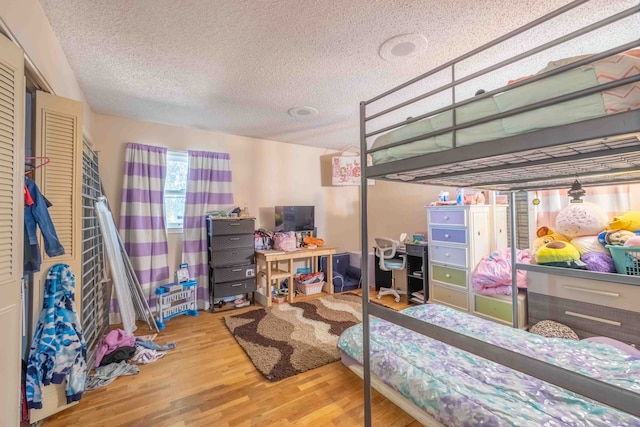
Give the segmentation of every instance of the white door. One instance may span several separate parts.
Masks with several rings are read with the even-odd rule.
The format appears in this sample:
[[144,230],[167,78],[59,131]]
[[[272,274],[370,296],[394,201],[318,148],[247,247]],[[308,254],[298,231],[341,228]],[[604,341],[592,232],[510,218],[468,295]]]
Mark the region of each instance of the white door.
[[[51,258],[46,255],[42,241],[40,245],[42,253],[42,262],[39,273],[34,273],[33,305],[32,322],[36,325],[42,309],[44,286],[49,269],[55,264],[62,263],[69,265],[76,278],[75,285],[76,310],[79,315],[82,311],[81,296],[82,277],[81,273],[82,257],[81,251],[82,223],[81,183],[82,173],[82,103],[39,91],[36,94],[35,123],[35,155],[48,157],[50,161],[43,167],[36,169],[34,179],[40,190],[52,204],[48,210],[57,234],[66,254]],[[42,409],[31,410],[29,416],[30,422],[34,423],[74,404],[66,404],[65,383],[42,387]]]
[[2,383],[0,390],[0,426],[19,426],[20,417],[21,327],[21,308],[20,286],[23,268],[23,229],[24,207],[23,185],[24,157],[24,116],[25,112],[24,59],[22,50],[0,34],[0,326],[0,376]]

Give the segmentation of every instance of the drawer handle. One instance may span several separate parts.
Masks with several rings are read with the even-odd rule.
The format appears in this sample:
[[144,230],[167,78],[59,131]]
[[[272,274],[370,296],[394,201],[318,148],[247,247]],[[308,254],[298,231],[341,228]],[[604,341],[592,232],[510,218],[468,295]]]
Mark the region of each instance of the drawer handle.
[[603,291],[588,289],[577,287],[566,285],[565,284],[564,288],[569,290],[582,291],[580,292],[590,293],[598,295],[609,296],[614,297],[618,297],[621,295],[620,294],[612,292]]
[[237,272],[242,271],[242,268],[237,268],[239,269],[233,269],[230,271],[234,272]]
[[450,278],[452,276],[448,273],[446,273],[445,276],[446,278]]
[[565,311],[566,316],[567,315],[581,318],[594,321],[611,325],[616,326],[621,326],[621,322],[614,321],[591,316],[579,313],[577,313],[569,311]]
[[445,253],[445,257],[450,257],[450,254],[449,253]]
[[444,216],[444,220],[448,220],[451,218],[448,216]]
[[243,284],[241,283],[236,284],[230,285],[233,287],[243,286]]
[[241,224],[238,222],[236,223],[229,223],[230,226],[238,226]]
[[452,237],[448,234],[445,234],[444,237],[448,239],[448,238]]
[[228,239],[231,241],[237,241],[241,239],[238,237],[232,237]]

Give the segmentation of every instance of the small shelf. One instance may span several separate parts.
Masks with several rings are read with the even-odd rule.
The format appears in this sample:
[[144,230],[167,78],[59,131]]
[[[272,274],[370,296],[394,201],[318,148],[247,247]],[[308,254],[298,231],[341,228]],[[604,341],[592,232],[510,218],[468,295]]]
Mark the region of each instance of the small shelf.
[[[291,277],[292,273],[282,270],[272,270],[271,273],[271,279],[280,279],[287,278]],[[267,274],[265,270],[261,270],[258,274],[262,277],[266,277],[266,273]]]

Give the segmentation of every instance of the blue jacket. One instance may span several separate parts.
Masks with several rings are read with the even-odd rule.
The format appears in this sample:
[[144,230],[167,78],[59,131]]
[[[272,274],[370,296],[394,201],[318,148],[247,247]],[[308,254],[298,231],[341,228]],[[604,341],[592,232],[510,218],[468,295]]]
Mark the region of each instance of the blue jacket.
[[38,239],[36,229],[36,225],[39,227],[43,237],[46,254],[50,257],[62,255],[65,253],[64,249],[59,240],[52,221],[48,212],[46,200],[38,188],[34,181],[25,176],[25,184],[34,202],[32,206],[25,206],[24,223],[29,245],[38,245]]
[[65,264],[56,264],[49,270],[45,284],[43,309],[36,327],[27,364],[26,385],[26,395],[29,408],[38,409],[42,408],[42,400],[41,385],[60,384],[66,379],[66,389],[67,403],[80,400],[84,389],[87,372],[86,355],[86,345],[75,309],[74,296],[75,277],[71,271],[69,266]]

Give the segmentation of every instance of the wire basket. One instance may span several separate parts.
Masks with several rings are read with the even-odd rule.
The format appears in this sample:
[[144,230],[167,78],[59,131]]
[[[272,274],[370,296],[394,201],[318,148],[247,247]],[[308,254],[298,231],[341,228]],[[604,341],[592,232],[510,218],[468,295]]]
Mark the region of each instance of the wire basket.
[[607,245],[606,247],[609,249],[612,256],[617,273],[622,274],[640,276],[640,246],[625,246]]
[[305,284],[300,282],[296,280],[295,282],[297,290],[306,295],[311,295],[320,293],[325,283],[324,281],[317,282],[309,284]]

